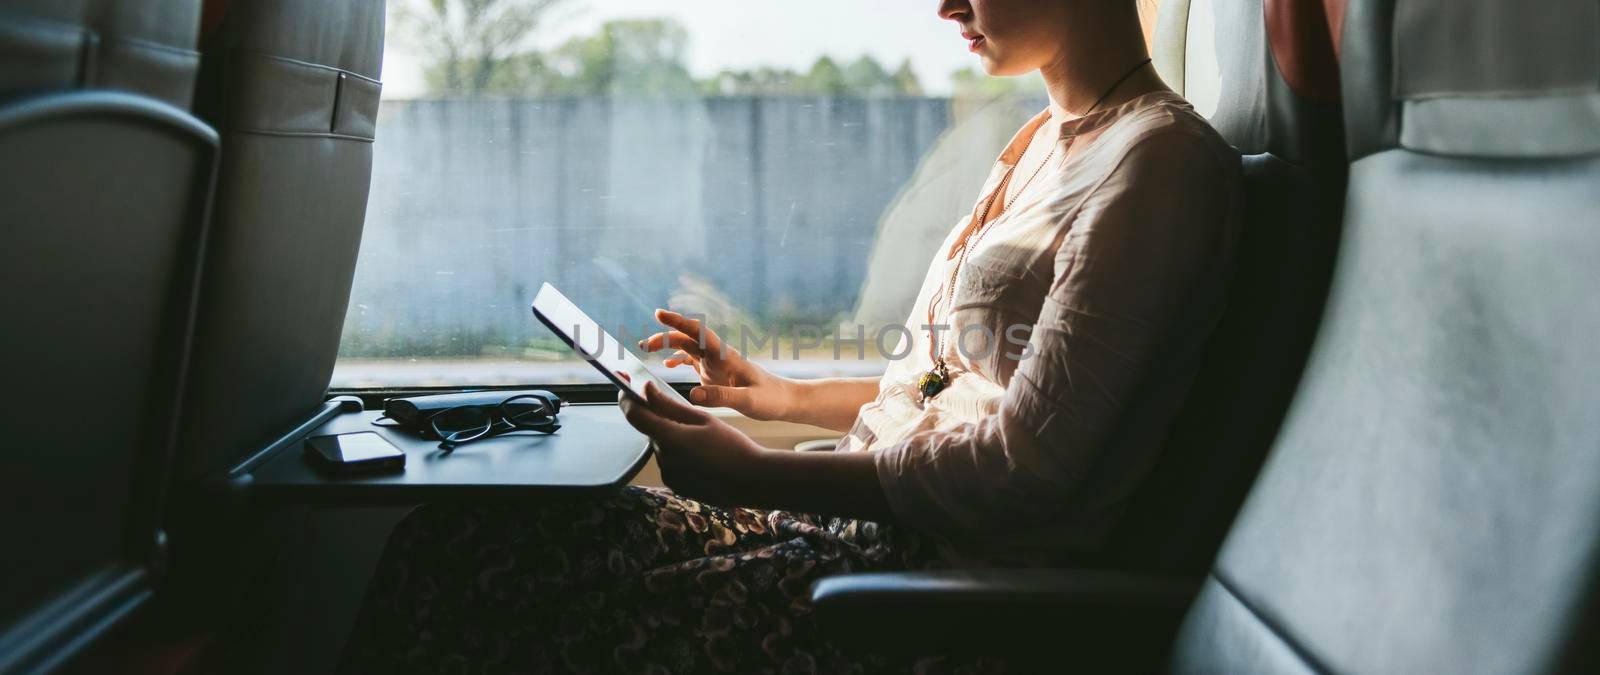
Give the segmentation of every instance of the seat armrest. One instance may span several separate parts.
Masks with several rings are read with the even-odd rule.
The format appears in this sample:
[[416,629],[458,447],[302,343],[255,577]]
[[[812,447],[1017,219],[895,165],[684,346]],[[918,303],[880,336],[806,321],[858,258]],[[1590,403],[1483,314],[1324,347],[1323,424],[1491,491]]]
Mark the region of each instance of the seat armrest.
[[811,596],[819,627],[827,638],[842,646],[888,654],[955,654],[1002,655],[1022,660],[1053,658],[1075,667],[1098,663],[1121,671],[1159,668],[1179,622],[1200,588],[1200,580],[1134,572],[1074,569],[979,569],[857,574],[823,578],[814,585]]

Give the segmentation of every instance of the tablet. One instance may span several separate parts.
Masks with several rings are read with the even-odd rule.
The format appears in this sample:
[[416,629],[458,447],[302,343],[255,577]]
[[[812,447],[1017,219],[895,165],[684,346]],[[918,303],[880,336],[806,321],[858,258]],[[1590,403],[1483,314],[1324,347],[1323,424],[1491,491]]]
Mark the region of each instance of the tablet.
[[[687,404],[681,395],[647,368],[644,362],[602,329],[598,324],[549,283],[543,283],[532,304],[532,310],[536,318],[558,336],[581,357],[601,372],[607,379],[641,403],[644,399],[644,386],[647,381],[654,381],[658,390]],[[617,371],[628,373],[631,385],[616,375]]]

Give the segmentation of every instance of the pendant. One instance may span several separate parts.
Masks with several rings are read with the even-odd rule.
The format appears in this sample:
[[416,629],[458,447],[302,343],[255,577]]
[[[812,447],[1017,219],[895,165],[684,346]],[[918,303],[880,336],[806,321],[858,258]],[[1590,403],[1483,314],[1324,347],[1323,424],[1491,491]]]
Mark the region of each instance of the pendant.
[[948,385],[949,378],[945,364],[941,358],[932,370],[926,372],[920,376],[917,386],[925,401],[934,397]]

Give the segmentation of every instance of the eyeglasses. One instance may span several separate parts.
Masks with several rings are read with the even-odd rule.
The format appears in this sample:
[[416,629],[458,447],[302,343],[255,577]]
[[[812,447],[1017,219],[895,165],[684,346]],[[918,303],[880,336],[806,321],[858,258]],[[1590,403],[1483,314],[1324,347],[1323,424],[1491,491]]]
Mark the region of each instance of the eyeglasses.
[[449,408],[434,415],[429,419],[430,428],[441,440],[440,447],[447,452],[464,443],[521,430],[532,430],[551,434],[560,428],[557,416],[559,403],[540,396],[527,394],[513,397],[493,406],[473,405]]

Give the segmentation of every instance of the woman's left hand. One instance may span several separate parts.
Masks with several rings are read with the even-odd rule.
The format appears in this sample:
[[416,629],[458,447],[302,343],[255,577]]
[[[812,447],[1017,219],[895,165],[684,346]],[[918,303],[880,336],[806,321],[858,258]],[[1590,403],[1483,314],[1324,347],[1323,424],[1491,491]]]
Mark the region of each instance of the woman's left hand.
[[619,393],[619,404],[629,424],[652,438],[657,450],[656,459],[664,483],[678,494],[711,504],[726,506],[742,505],[743,489],[750,485],[764,453],[771,452],[760,447],[747,435],[701,409],[695,408],[659,391],[654,383],[645,384],[645,403],[641,404],[625,392]]

